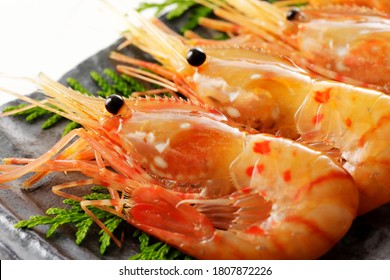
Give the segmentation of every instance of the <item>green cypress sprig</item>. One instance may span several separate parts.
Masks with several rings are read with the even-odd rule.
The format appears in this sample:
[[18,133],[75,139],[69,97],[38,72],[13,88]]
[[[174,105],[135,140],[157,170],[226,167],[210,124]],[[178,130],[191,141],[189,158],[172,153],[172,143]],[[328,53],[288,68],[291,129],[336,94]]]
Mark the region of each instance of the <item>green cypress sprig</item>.
[[176,18],[180,16],[186,11],[190,8],[198,4],[192,0],[167,0],[161,3],[150,3],[144,2],[140,4],[137,10],[139,11],[143,11],[149,9],[156,9],[156,10],[155,14],[158,16],[165,12],[167,9],[171,9],[170,10],[167,14],[167,19],[171,19]]
[[104,74],[111,79],[113,89],[114,89],[122,95],[126,97],[129,97],[134,91],[131,85],[130,85],[120,76],[113,70],[108,68],[104,70]]
[[[27,104],[23,103],[18,105],[13,105],[9,106],[4,109],[3,110],[4,114],[6,112],[9,112],[23,108],[27,106]],[[13,115],[23,115],[20,113],[16,113]]]
[[137,10],[142,11],[150,9],[155,9],[155,16],[162,16],[167,10],[166,17],[168,20],[172,20],[181,16],[188,11],[190,12],[187,22],[180,28],[180,32],[183,33],[188,30],[191,30],[197,27],[199,18],[207,16],[212,14],[212,9],[200,5],[192,0],[167,0],[161,3],[141,3]]
[[142,92],[146,90],[146,87],[141,83],[134,78],[124,74],[121,74],[121,79],[125,81],[129,87],[130,88],[131,88],[133,92]]
[[[43,123],[41,126],[42,129],[47,129],[52,127],[60,121],[63,117],[57,114],[55,114],[45,109],[38,107],[34,107],[14,114],[12,115],[17,116],[25,116],[25,121],[29,123],[31,123],[38,119],[38,118],[48,116],[48,117]],[[8,112],[26,107],[28,105],[24,103],[23,103],[16,106],[9,106],[4,109],[3,112]]]
[[188,30],[192,30],[196,28],[198,25],[199,20],[200,18],[208,16],[212,14],[212,9],[202,6],[197,6],[193,8],[192,12],[189,17],[189,18],[185,24],[180,28],[180,32],[183,33]]
[[[75,234],[76,239],[75,241],[77,245],[80,245],[85,239],[90,229],[94,223],[91,217],[87,215],[81,207],[79,202],[70,199],[66,199],[62,202],[71,207],[66,209],[57,207],[48,209],[45,216],[38,215],[32,216],[27,220],[23,220],[14,225],[15,228],[33,228],[39,225],[50,225],[50,226],[46,233],[47,238],[51,237],[57,230],[61,226],[67,224],[73,224],[77,230]],[[123,220],[120,218],[104,210],[94,207],[88,207],[98,219],[103,221],[107,228],[112,232],[120,225]],[[111,242],[109,235],[105,232],[101,230],[99,233],[100,253],[104,254]],[[83,197],[83,199],[90,200],[110,199],[110,195],[105,193],[92,192],[91,194]]]
[[[52,114],[51,112],[45,109],[43,109],[39,107],[32,107],[34,108],[27,109],[20,112],[15,113],[14,115],[17,116],[25,116],[25,120],[28,122],[32,122],[42,116]],[[27,106],[28,105],[23,103],[15,106],[9,106],[4,109],[3,112],[11,112],[11,111],[23,108]]]
[[56,124],[62,119],[63,119],[63,117],[57,114],[54,114],[52,115],[41,125],[42,129],[47,129],[52,127]]
[[132,236],[138,238],[140,245],[140,253],[137,254],[129,258],[131,260],[171,260],[184,259],[188,260],[193,258],[185,254],[163,242],[155,240],[149,235],[137,229]]
[[73,121],[70,121],[65,127],[63,130],[62,135],[63,136],[64,136],[74,129],[81,127],[82,126],[78,123]]
[[70,77],[68,77],[67,80],[68,85],[74,90],[79,91],[79,92],[89,96],[93,96],[93,94],[86,88],[82,85],[81,84],[79,81],[74,78]]
[[100,96],[104,98],[106,98],[111,95],[116,93],[115,89],[111,86],[109,82],[105,79],[97,72],[96,71],[92,71],[90,74],[91,77],[95,82],[100,89],[97,93]]
[[[100,236],[99,241],[101,245],[100,246],[100,254],[104,254],[106,250],[109,246],[111,242],[111,238],[110,237],[105,231],[101,230],[100,230],[99,234]],[[110,232],[113,232],[119,225],[123,220],[120,219],[116,216],[109,218],[108,217],[104,223],[104,224]]]

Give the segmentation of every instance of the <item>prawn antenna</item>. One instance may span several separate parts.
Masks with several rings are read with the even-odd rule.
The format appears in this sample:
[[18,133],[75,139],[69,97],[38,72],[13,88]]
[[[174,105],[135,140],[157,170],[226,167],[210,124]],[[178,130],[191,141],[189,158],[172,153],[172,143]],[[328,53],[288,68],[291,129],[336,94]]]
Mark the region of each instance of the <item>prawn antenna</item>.
[[[196,2],[212,9],[217,16],[244,27],[246,29],[260,36],[269,42],[275,41],[275,37],[282,37],[281,28],[286,22],[286,18],[283,10],[265,1],[249,0],[244,1],[228,0],[224,1],[220,0],[193,0]],[[255,19],[257,20],[250,20]]]
[[[43,100],[37,100],[19,92],[10,89],[5,87],[0,87],[0,92],[2,92],[15,97],[30,104],[22,108],[2,113],[0,115],[2,117],[10,115],[30,109],[34,107],[39,107],[81,124],[90,126],[92,128],[97,128],[99,127],[97,123],[98,114],[103,114],[95,110],[91,104],[90,100],[85,100],[87,97],[80,94],[66,87],[61,84],[50,79],[43,73],[39,74],[37,79],[34,79],[26,77],[17,77],[1,74],[0,77],[8,79],[8,80],[13,79],[26,82],[31,85],[36,86],[27,93],[30,93],[39,91],[49,97]],[[82,103],[90,104],[86,106],[87,110],[82,109]]]
[[179,69],[184,67],[188,64],[185,58],[186,48],[179,38],[165,33],[150,21],[145,18],[126,3],[119,0],[112,1],[100,0],[104,2],[115,15],[123,20],[125,24],[125,31],[122,32],[123,36],[129,41],[144,51],[150,54],[161,63],[175,69]]

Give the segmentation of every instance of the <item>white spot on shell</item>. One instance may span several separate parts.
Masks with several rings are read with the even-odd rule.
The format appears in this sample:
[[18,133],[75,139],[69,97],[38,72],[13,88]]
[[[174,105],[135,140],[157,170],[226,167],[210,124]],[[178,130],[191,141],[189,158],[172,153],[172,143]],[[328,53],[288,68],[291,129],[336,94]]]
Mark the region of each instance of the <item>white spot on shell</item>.
[[160,153],[161,153],[168,147],[170,143],[170,139],[167,139],[165,143],[159,143],[155,145],[156,150]]
[[152,132],[146,133],[142,131],[135,131],[127,134],[127,138],[132,139],[139,141],[143,141],[150,144],[154,143],[155,139],[155,137],[153,133]]
[[162,169],[166,169],[168,167],[168,163],[161,157],[157,156],[155,156],[153,160],[154,164],[158,167]]
[[149,132],[146,136],[146,142],[150,144],[154,143],[155,139],[155,137],[153,133],[151,132]]
[[235,108],[231,107],[227,107],[226,109],[227,113],[230,117],[237,118],[239,118],[241,115],[239,111]]
[[180,126],[180,128],[185,129],[192,127],[191,126],[191,124],[189,123],[182,123]]
[[260,79],[261,77],[261,75],[259,74],[254,74],[250,76],[250,79]]
[[149,166],[150,170],[150,171],[159,176],[164,178],[171,179],[173,178],[172,174],[163,172],[163,171],[160,170],[162,169],[158,169],[154,166],[155,165],[151,163]]
[[127,136],[128,138],[133,139],[143,139],[146,135],[146,133],[144,132],[139,131],[135,131],[135,132],[128,133]]
[[335,67],[336,65],[336,70],[340,71],[340,72],[344,71],[348,71],[350,69],[344,65],[342,61],[337,61]]
[[379,51],[381,50],[379,46],[375,45],[373,47],[372,45],[371,51],[375,53],[381,52]]
[[237,91],[229,93],[229,98],[230,102],[232,102],[237,99],[237,98],[240,94],[240,91]]
[[271,115],[274,120],[278,119],[280,115],[280,109],[279,107],[275,107],[272,112]]

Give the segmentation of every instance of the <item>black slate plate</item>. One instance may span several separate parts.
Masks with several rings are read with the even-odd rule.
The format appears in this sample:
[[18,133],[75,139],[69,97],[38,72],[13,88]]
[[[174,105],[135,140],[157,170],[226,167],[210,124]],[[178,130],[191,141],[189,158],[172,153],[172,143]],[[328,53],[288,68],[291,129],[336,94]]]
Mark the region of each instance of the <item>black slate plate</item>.
[[[97,239],[97,229],[89,234],[85,241],[79,247],[75,243],[75,229],[70,226],[63,226],[49,239],[45,238],[46,226],[37,227],[32,230],[14,229],[13,225],[20,220],[28,219],[32,215],[43,215],[48,208],[62,206],[62,199],[51,193],[51,186],[78,176],[80,174],[56,174],[48,177],[36,188],[32,190],[21,190],[17,188],[10,190],[0,189],[0,259],[127,259],[138,251],[137,241],[131,237],[131,227],[124,226],[126,240],[124,248],[120,249],[113,245],[108,249],[105,255],[100,255]],[[348,234],[329,252],[321,259],[390,259],[390,203],[356,219]],[[65,121],[48,130],[41,130],[42,121],[37,121],[32,124],[26,124],[22,117],[5,117],[0,119],[0,158],[7,157],[36,157],[44,153],[56,142],[60,139],[62,130],[66,123]],[[74,77],[91,90],[95,89],[95,85],[88,74],[93,70],[102,73],[103,69],[115,67],[113,62],[108,59],[109,52],[115,49],[120,42],[115,43],[86,60],[64,75],[59,81],[65,84],[66,77]],[[125,53],[143,59],[151,59],[135,48],[128,48]],[[15,101],[1,107],[0,111],[8,105],[19,103]],[[13,182],[16,187],[21,181]],[[37,92],[31,95],[37,97]]]

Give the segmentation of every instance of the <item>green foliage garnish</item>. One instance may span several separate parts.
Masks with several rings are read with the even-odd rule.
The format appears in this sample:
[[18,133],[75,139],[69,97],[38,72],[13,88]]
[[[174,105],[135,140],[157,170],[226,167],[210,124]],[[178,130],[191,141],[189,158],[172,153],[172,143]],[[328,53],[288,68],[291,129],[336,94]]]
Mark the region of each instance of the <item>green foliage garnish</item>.
[[53,114],[41,125],[42,129],[46,129],[50,128],[56,124],[62,119],[63,119],[63,117],[57,114]]
[[[75,241],[77,245],[80,245],[87,235],[91,227],[94,223],[92,219],[84,211],[81,207],[79,202],[71,199],[66,199],[62,202],[71,207],[66,209],[57,207],[48,209],[45,216],[35,215],[37,216],[32,216],[27,220],[23,220],[14,225],[17,228],[32,228],[39,225],[50,225],[50,226],[46,233],[46,237],[48,238],[52,236],[60,226],[67,224],[73,224],[77,229],[75,235],[76,239]],[[97,218],[105,223],[108,229],[112,232],[118,227],[123,220],[120,218],[108,212],[95,207],[88,207]],[[108,234],[102,230],[99,233],[100,253],[103,255],[110,244],[110,238]],[[104,193],[94,192],[82,198],[86,200],[94,200],[109,199],[111,195]]]
[[162,16],[162,14],[168,10],[166,17],[169,21],[170,20],[177,18],[181,16],[186,12],[189,11],[190,15],[186,23],[180,28],[180,32],[183,33],[188,30],[191,30],[197,27],[199,18],[207,16],[212,14],[212,9],[199,5],[195,1],[191,0],[168,0],[161,3],[141,3],[137,11],[141,11],[149,9],[156,9],[155,16]]
[[89,96],[90,96],[94,95],[87,89],[82,85],[81,85],[79,81],[71,77],[68,77],[67,80],[68,85],[74,90]]
[[193,258],[183,253],[178,250],[171,247],[165,243],[159,241],[153,240],[153,238],[147,234],[140,231],[141,230],[136,230],[133,235],[133,237],[138,237],[140,244],[140,253],[133,256],[128,259],[133,260],[175,260],[182,259],[189,260]]
[[[13,114],[16,116],[25,116],[26,123],[27,122],[31,122],[37,119],[42,116],[52,114],[50,111],[43,109],[39,107],[35,107]],[[2,111],[4,112],[8,112],[26,107],[27,104],[23,104],[25,103],[14,106],[9,106]]]
[[105,68],[104,73],[107,77],[111,79],[112,84],[112,88],[117,92],[126,97],[128,97],[134,92],[141,92],[146,90],[145,86],[144,86],[135,79],[129,76],[125,75],[119,75],[118,73],[111,69],[106,69]]
[[70,121],[64,128],[62,134],[62,136],[64,136],[74,129],[81,127],[82,126],[78,123],[73,121]]
[[115,89],[111,86],[109,82],[106,81],[98,72],[94,71],[93,70],[90,74],[91,77],[95,82],[100,89],[97,93],[100,96],[104,98],[106,98],[111,95],[116,93]]
[[[160,3],[150,3],[144,2],[140,4],[137,10],[142,11],[150,9],[155,9],[155,16],[163,16],[164,12],[167,20],[172,20],[182,16],[188,12],[189,14],[187,21],[180,29],[180,32],[183,33],[188,30],[193,30],[198,26],[198,22],[200,18],[205,17],[212,15],[213,11],[211,8],[203,6],[199,4],[192,0],[167,0]],[[273,3],[279,0],[265,0],[268,2]],[[224,36],[221,36],[223,37],[217,39],[224,39],[228,37]]]
[[[16,228],[26,228],[31,229],[40,225],[50,225],[46,233],[46,237],[50,239],[60,226],[67,224],[72,225],[77,229],[75,233],[75,242],[78,246],[84,241],[88,233],[94,224],[93,220],[87,215],[81,207],[79,202],[71,199],[66,199],[62,202],[69,207],[63,208],[58,207],[50,208],[46,211],[46,215],[38,215],[32,216],[27,220],[21,220],[13,226]],[[186,259],[192,259],[192,258],[162,242],[155,239],[137,229],[134,232],[133,236],[139,239],[141,252],[129,258],[133,260],[163,260]],[[110,232],[114,232],[123,221],[122,219],[110,213],[98,208],[92,206],[88,207],[97,218],[103,222]],[[103,255],[111,243],[110,235],[100,229],[99,234],[100,253]],[[93,200],[110,199],[110,195],[106,193],[101,192],[102,187],[95,187],[92,193],[83,197],[86,200]]]
[[137,10],[139,11],[143,11],[149,9],[156,9],[156,10],[155,14],[158,16],[162,15],[165,11],[169,9],[169,11],[166,15],[167,19],[171,19],[176,18],[180,16],[186,11],[190,8],[198,4],[192,0],[167,0],[161,3],[147,3],[145,2],[140,4]]
[[146,87],[134,78],[123,74],[120,77],[122,80],[126,82],[131,89],[133,89],[133,92],[142,92],[146,90]]
[[115,71],[111,69],[107,68],[104,71],[104,76],[99,74],[95,71],[91,72],[91,77],[95,82],[100,89],[97,93],[100,96],[106,98],[114,93],[119,94],[123,96],[128,97],[134,92],[141,92],[146,90],[146,87],[141,83],[135,79],[129,76],[125,75],[120,75]]
[[191,12],[191,13],[187,22],[180,28],[180,32],[183,33],[188,30],[192,30],[196,28],[198,26],[198,22],[200,18],[208,16],[212,14],[212,9],[202,6],[195,6]]

